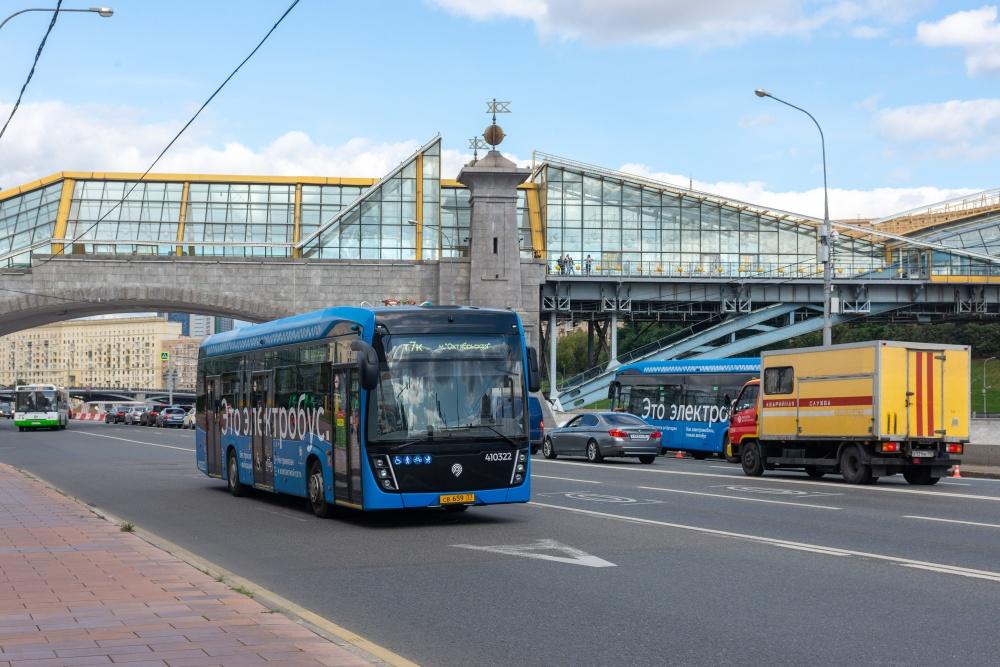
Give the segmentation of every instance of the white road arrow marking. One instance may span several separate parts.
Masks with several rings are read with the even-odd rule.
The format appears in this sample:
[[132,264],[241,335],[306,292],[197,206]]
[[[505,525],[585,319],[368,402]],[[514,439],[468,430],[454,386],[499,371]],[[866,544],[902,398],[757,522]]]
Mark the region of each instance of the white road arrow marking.
[[[462,544],[450,545],[458,548],[499,553],[507,555],[559,562],[565,564],[580,565],[590,567],[615,567],[615,564],[577,549],[550,539],[542,539],[533,544],[485,546]],[[563,555],[556,555],[544,552],[557,552]]]

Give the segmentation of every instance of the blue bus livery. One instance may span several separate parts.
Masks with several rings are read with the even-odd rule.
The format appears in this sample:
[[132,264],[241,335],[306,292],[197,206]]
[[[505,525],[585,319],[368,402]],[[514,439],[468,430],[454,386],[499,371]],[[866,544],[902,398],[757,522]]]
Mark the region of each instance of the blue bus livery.
[[732,402],[745,381],[759,375],[760,363],[759,358],[734,358],[715,360],[674,360],[639,362],[619,367],[610,389],[613,408],[635,414],[662,430],[661,448],[690,452],[696,458],[704,458],[711,454],[723,455]]
[[530,468],[527,396],[540,382],[535,350],[527,347],[520,321],[514,312],[464,307],[425,306],[372,308],[334,307],[210,336],[199,351],[196,446],[197,468],[208,476],[227,480],[231,494],[240,495],[248,487],[305,497],[315,514],[326,517],[336,505],[365,510],[434,507],[462,509],[475,505],[529,501]]

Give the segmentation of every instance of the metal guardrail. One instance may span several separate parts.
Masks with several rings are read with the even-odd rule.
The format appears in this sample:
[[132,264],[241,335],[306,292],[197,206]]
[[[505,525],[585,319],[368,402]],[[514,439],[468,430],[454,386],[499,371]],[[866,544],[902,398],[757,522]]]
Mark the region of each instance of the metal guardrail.
[[[822,265],[817,263],[796,263],[788,264],[766,263],[755,264],[716,262],[669,263],[645,261],[590,262],[575,260],[569,263],[561,263],[557,260],[550,260],[546,263],[549,276],[576,277],[622,276],[654,278],[744,278],[805,279],[822,277]],[[888,277],[912,279],[919,277],[900,267],[895,272],[891,266],[866,264],[834,264],[834,278],[854,278],[889,271]]]
[[[673,341],[683,339],[691,335],[696,327],[716,319],[722,319],[718,316],[714,316],[688,326],[671,334],[618,355],[617,361],[622,364],[626,364],[664,347]],[[566,379],[557,384],[558,391],[562,391],[567,387],[576,385],[597,377],[607,372],[607,364],[592,367]]]

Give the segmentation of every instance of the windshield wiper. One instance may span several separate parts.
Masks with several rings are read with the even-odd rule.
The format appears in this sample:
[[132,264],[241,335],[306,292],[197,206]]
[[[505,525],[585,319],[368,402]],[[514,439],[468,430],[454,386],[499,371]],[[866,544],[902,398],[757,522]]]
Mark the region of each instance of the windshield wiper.
[[486,424],[470,425],[451,427],[447,429],[449,433],[461,430],[469,430],[477,428],[483,428],[488,429],[503,439],[515,449],[522,445],[509,436],[492,426]]
[[409,447],[413,445],[427,442],[432,440],[432,435],[429,435],[411,440],[397,445],[395,445],[389,448],[390,453],[399,451]]

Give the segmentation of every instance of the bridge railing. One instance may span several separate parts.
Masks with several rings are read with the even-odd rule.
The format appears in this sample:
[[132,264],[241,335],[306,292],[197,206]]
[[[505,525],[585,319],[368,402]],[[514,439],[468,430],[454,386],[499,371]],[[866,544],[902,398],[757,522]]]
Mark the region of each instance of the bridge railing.
[[[617,360],[620,364],[626,364],[644,357],[676,341],[684,339],[694,333],[698,329],[722,317],[715,315],[676,331],[668,335],[618,355]],[[606,364],[590,368],[575,375],[564,379],[559,384],[557,388],[561,391],[568,387],[574,386],[600,376],[609,370]]]
[[[590,262],[575,260],[571,262],[562,262],[550,259],[547,263],[547,273],[551,276],[578,277],[625,276],[635,278],[691,278],[706,279],[721,278],[728,279],[736,277],[749,278],[765,278],[783,280],[793,279],[822,278],[823,269],[820,263],[740,263],[716,262],[594,261]],[[885,272],[893,267],[883,264],[861,263],[834,263],[834,278],[856,278],[879,272]],[[890,271],[887,277],[900,278],[916,278],[910,271]]]

